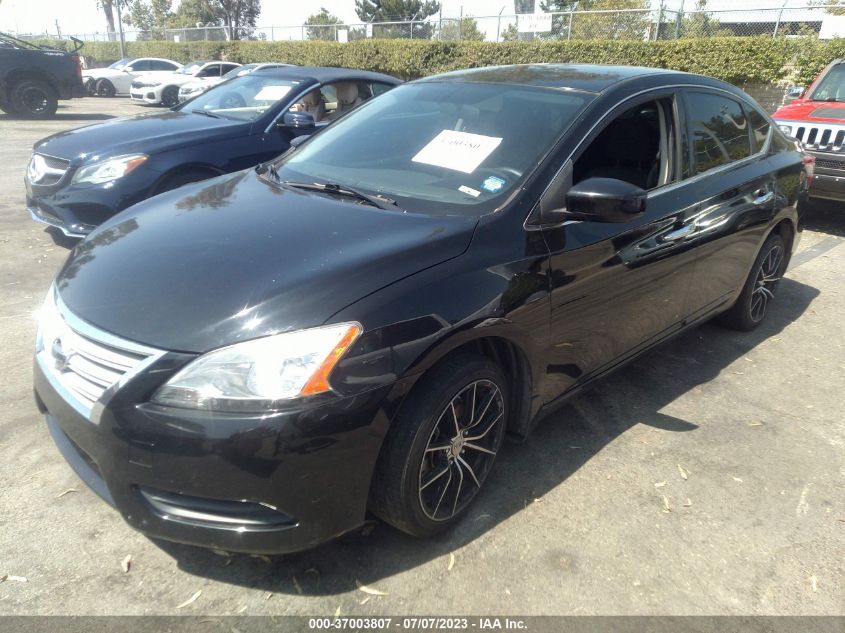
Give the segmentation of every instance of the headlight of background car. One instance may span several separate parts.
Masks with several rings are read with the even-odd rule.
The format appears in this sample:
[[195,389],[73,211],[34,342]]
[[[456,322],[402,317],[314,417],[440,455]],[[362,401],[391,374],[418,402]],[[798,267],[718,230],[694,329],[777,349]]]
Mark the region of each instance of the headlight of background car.
[[296,398],[330,391],[328,378],[333,368],[361,333],[362,329],[358,323],[344,323],[265,337],[240,343],[204,354],[191,362],[174,376],[153,395],[152,402],[174,407],[233,412],[262,412]]
[[124,176],[146,161],[149,157],[144,154],[129,155],[119,156],[85,166],[81,167],[74,175],[72,181],[73,184],[82,183],[89,183],[98,184],[107,182]]

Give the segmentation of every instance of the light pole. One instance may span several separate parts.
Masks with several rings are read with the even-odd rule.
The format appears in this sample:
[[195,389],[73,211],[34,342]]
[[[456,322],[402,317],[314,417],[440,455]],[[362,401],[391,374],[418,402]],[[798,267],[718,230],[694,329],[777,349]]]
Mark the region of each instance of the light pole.
[[124,59],[126,57],[125,46],[125,41],[124,32],[122,24],[121,9],[121,4],[122,0],[116,0],[115,5],[116,3],[118,25],[119,35],[119,39],[120,59]]

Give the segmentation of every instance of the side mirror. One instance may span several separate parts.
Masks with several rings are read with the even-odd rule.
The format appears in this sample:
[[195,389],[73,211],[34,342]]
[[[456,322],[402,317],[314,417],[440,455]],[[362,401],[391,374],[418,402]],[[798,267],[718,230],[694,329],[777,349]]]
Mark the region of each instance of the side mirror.
[[124,67],[123,70],[124,72],[129,73],[133,72],[134,68],[130,66],[128,67]]
[[800,98],[803,94],[806,89],[802,86],[793,86],[788,89],[787,94],[787,98],[792,99],[796,99]]
[[313,130],[316,126],[314,118],[310,113],[302,112],[286,112],[283,117],[282,123],[282,127],[290,128],[298,130]]
[[627,222],[640,216],[645,212],[647,195],[646,191],[628,182],[610,178],[589,178],[571,187],[567,193],[565,214],[567,219],[597,222]]

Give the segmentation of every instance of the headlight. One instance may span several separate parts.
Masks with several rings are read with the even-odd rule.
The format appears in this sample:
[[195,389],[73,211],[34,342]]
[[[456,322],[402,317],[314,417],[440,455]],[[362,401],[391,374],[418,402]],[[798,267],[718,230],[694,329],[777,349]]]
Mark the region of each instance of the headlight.
[[784,133],[790,136],[792,135],[792,126],[784,124],[778,124],[779,129]]
[[144,154],[129,155],[119,156],[85,166],[81,167],[74,175],[72,181],[73,184],[82,183],[91,183],[98,184],[107,182],[124,176],[146,161],[149,157]]
[[195,359],[173,377],[155,393],[152,399],[154,403],[175,407],[234,412],[260,412],[275,408],[287,401],[297,398],[325,392],[331,389],[327,379],[333,368],[358,337],[362,330],[358,323],[344,323],[265,337],[244,342],[210,352]]

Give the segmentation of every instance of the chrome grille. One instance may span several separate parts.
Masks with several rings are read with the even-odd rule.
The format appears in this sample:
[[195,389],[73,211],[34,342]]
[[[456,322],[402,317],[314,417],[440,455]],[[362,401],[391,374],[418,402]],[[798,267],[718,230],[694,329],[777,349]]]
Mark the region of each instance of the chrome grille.
[[819,168],[842,170],[845,170],[845,160],[839,160],[817,157],[816,158],[815,165]]
[[38,185],[47,186],[56,184],[61,181],[68,169],[70,161],[63,159],[37,153],[33,155],[27,168],[27,177],[30,183]]
[[39,329],[36,347],[36,357],[45,374],[65,399],[81,414],[93,421],[97,422],[98,404],[104,404],[122,381],[135,374],[161,356],[163,352],[120,339],[97,329],[73,316],[51,290],[39,316]]

